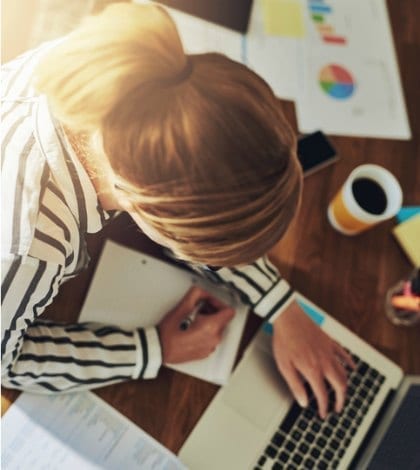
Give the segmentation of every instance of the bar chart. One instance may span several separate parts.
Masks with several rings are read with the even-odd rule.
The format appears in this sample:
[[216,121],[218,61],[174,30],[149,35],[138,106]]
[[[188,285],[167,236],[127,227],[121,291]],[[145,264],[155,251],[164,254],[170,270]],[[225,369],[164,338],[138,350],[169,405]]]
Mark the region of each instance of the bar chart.
[[334,12],[333,7],[326,2],[321,0],[308,0],[308,6],[311,19],[323,42],[335,45],[347,45],[347,39],[344,35],[339,33],[336,29],[333,22],[333,14]]

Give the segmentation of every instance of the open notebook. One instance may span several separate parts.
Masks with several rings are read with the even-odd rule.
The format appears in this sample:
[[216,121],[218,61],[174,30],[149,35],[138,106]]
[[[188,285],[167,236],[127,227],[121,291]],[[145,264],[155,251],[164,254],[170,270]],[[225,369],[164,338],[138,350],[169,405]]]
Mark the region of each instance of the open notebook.
[[221,385],[225,383],[230,376],[246,320],[248,308],[240,303],[232,291],[223,286],[217,286],[193,274],[157,259],[107,240],[104,247],[79,319],[80,322],[91,321],[116,325],[129,329],[156,325],[163,316],[176,305],[193,284],[198,284],[221,300],[235,308],[236,314],[226,329],[221,344],[207,359],[169,366],[174,369],[199,378]]

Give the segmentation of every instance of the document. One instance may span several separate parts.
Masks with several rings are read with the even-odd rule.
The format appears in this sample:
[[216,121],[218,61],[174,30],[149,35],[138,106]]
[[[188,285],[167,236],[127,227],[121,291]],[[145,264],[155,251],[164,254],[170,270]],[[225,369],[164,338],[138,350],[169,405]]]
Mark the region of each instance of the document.
[[[280,13],[262,8],[264,5],[261,0],[254,0],[248,32],[244,39],[244,63],[258,74],[269,84],[276,96],[284,99],[295,100],[299,97],[303,84],[303,77],[304,43],[302,38],[295,35],[268,35],[266,31],[267,26],[264,20],[264,15]],[[303,12],[303,6],[301,0],[295,0],[298,10]],[[306,34],[302,29],[301,34]],[[290,25],[288,19],[286,23]]]
[[402,139],[407,140],[412,137],[406,109],[387,8],[385,0],[254,0],[247,34],[243,35],[225,28],[173,9],[169,10],[178,28],[185,50],[189,53],[218,52],[246,65],[258,74],[269,84],[277,97],[296,101],[296,111],[299,130],[305,134],[320,129],[329,134],[368,137]]
[[297,102],[297,114],[299,130],[303,132],[311,132],[320,129],[329,134],[386,138],[409,139],[411,134],[407,116],[393,41],[385,0],[338,0],[321,2],[313,0],[308,0],[305,9],[308,35],[304,38],[303,85],[301,94]]
[[[198,54],[211,52],[215,52],[223,54],[236,61],[242,62],[242,34],[227,28],[169,7],[165,6],[165,8],[170,14],[176,25],[185,50],[189,54]],[[134,3],[150,3],[150,0],[134,0]]]
[[216,285],[190,272],[128,248],[107,240],[105,244],[79,318],[80,323],[90,321],[117,325],[124,328],[132,329],[157,325],[164,315],[172,309],[193,285],[199,285],[216,297],[235,308],[236,314],[226,328],[221,342],[215,352],[205,359],[170,366],[171,368],[219,385],[226,383],[232,370],[249,309],[239,301],[235,292],[223,285]]
[[2,436],[2,469],[7,470],[76,470],[132,470],[136,469],[159,470],[182,470],[187,469],[172,453],[97,396],[90,392],[55,395],[35,395],[24,392],[9,409],[1,420]]

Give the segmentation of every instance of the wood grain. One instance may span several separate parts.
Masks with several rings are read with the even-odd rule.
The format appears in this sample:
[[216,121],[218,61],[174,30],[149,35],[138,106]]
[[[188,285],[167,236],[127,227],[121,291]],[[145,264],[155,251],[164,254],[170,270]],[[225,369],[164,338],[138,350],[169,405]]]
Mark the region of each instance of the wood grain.
[[[411,266],[389,232],[395,223],[392,219],[356,237],[344,237],[331,228],[326,217],[328,203],[353,168],[360,164],[370,162],[382,165],[394,173],[402,185],[405,205],[420,204],[420,163],[419,140],[420,116],[419,75],[420,37],[415,21],[418,12],[416,0],[400,0],[388,2],[413,137],[410,141],[396,141],[375,139],[338,137],[332,139],[341,157],[339,162],[306,179],[301,209],[285,237],[271,252],[272,258],[292,285],[401,366],[406,373],[420,373],[420,327],[406,328],[393,326],[385,317],[384,302],[386,290],[411,270]],[[173,451],[177,452],[217,390],[217,387],[164,368],[155,381],[133,381],[104,388],[95,392]],[[146,240],[126,217],[122,215],[98,236],[88,239],[92,261],[87,271],[63,286],[55,301],[45,315],[67,322],[76,320],[90,281],[104,239],[108,237],[156,255],[160,254],[159,248]],[[243,345],[248,341],[261,321],[253,316],[248,322]],[[284,102],[285,113],[296,128],[293,103]],[[2,389],[2,396],[12,402],[19,392]]]

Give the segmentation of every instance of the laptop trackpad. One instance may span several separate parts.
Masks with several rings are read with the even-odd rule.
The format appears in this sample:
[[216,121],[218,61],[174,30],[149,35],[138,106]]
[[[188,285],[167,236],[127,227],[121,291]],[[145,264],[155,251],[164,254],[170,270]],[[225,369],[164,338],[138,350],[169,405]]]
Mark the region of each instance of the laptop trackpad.
[[286,413],[289,408],[292,401],[291,395],[275,364],[273,357],[262,350],[258,348],[253,348],[243,359],[236,369],[229,382],[223,391],[223,402],[232,408],[243,417],[263,431],[268,427],[273,420],[278,421],[279,417]]

